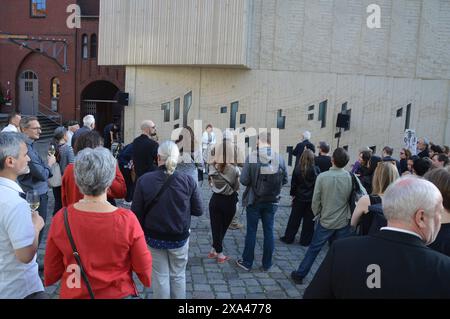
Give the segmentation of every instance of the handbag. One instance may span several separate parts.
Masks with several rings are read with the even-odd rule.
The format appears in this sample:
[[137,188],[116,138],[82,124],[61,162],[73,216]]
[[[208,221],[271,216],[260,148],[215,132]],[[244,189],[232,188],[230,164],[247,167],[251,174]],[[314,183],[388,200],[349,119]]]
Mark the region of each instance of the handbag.
[[50,171],[52,175],[53,176],[48,179],[48,185],[53,188],[54,187],[58,187],[62,185],[62,176],[60,167],[58,163],[56,162],[51,166]]
[[79,267],[82,278],[84,281],[87,287],[91,299],[95,299],[95,296],[87,276],[82,265],[81,258],[78,252],[74,241],[72,235],[69,224],[68,217],[68,211],[66,206],[64,209],[64,222],[66,230],[67,235],[71,245],[73,253],[73,255]]

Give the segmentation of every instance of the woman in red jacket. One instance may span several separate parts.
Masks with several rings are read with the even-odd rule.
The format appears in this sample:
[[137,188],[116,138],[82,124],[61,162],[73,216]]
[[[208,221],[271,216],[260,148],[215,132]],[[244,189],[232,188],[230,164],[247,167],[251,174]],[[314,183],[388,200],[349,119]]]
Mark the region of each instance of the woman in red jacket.
[[[104,299],[123,298],[139,295],[132,277],[134,271],[144,286],[149,287],[151,283],[152,261],[151,253],[147,247],[143,231],[136,216],[130,210],[115,207],[107,201],[106,190],[113,182],[116,170],[116,160],[108,150],[102,147],[94,149],[87,148],[78,153],[74,164],[75,180],[78,187],[84,195],[81,200],[60,210],[53,218],[47,241],[44,263],[44,277],[46,286],[52,285],[61,279],[61,286],[60,297],[81,299],[93,297]],[[67,216],[71,234],[81,261],[74,258],[74,251],[70,241],[64,218]],[[83,268],[87,281],[81,274]],[[92,288],[90,293],[88,287]]]
[[[75,182],[74,169],[74,164],[69,164],[66,168],[63,175],[61,189],[62,206],[66,207],[77,202],[84,197],[78,188]],[[115,177],[111,185],[107,190],[107,197],[110,202],[118,198],[124,198],[126,195],[126,183],[117,164],[116,169]],[[77,139],[75,147],[75,154],[87,147],[91,148],[95,148],[99,146],[103,146],[102,138],[97,131],[91,131],[82,135]]]

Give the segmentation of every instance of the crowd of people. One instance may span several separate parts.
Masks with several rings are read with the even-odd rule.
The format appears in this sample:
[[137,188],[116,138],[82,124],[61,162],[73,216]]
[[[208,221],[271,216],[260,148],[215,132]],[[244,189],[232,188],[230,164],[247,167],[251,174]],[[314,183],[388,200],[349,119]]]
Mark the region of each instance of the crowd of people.
[[[426,137],[418,140],[417,153],[402,147],[396,160],[393,147],[385,146],[380,157],[368,148],[361,149],[358,161],[347,171],[350,158],[345,148],[337,148],[330,154],[330,145],[322,140],[315,146],[308,131],[303,132],[302,140],[292,152],[296,159],[291,181],[292,210],[283,236],[277,245],[274,236],[274,225],[282,187],[288,183],[288,172],[282,155],[272,148],[271,133],[262,131],[257,137],[257,148],[246,156],[230,131],[223,131],[223,139],[218,140],[211,125],[207,126],[201,138],[197,140],[191,127],[182,128],[175,141],[159,141],[154,121],[146,120],[141,123],[141,134],[117,153],[113,148],[119,129],[113,124],[104,129],[103,138],[95,129],[95,116],[85,115],[81,129],[74,120],[56,129],[47,157],[42,160],[33,143],[40,138],[41,126],[37,117],[22,117],[15,113],[10,116],[8,125],[0,134],[0,192],[5,195],[0,200],[0,298],[47,298],[43,288],[61,281],[60,298],[138,298],[139,294],[132,276],[133,271],[145,287],[152,286],[154,299],[186,299],[186,267],[188,263],[191,217],[204,214],[199,182],[206,176],[212,193],[208,206],[211,232],[211,249],[205,257],[223,264],[230,260],[223,243],[227,232],[238,219],[239,191],[243,185],[242,207],[247,211],[243,254],[234,263],[242,270],[251,271],[254,265],[257,228],[261,219],[264,238],[260,271],[271,271],[275,246],[294,244],[301,225],[299,243],[308,249],[291,276],[293,283],[302,285],[322,247],[329,244],[328,253],[305,292],[304,298],[357,298],[450,297],[450,186],[449,147],[432,144]],[[46,245],[43,268],[44,282],[40,279],[36,255],[47,216],[49,187],[53,192],[55,203]],[[373,265],[383,273],[372,284],[368,278]],[[117,207],[117,199],[124,199],[124,208]],[[29,193],[38,198],[30,201]]]

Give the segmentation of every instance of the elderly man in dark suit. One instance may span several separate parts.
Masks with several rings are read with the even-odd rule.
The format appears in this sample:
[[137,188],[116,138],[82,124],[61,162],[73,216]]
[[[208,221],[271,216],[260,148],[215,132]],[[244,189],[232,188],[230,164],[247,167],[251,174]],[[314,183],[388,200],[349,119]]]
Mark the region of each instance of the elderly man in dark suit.
[[411,176],[400,178],[389,186],[383,198],[383,210],[389,226],[383,228],[375,235],[360,237],[353,237],[336,241],[331,248],[315,276],[304,294],[304,298],[450,298],[450,257],[444,255],[431,249],[426,246],[434,241],[440,229],[441,214],[443,210],[442,197],[438,189],[431,183],[423,179]]
[[306,148],[310,149],[314,154],[315,152],[315,147],[310,141],[311,137],[311,133],[308,131],[304,131],[302,135],[302,142],[298,143],[292,153],[296,158],[295,165],[296,168],[303,152]]
[[142,122],[141,127],[142,134],[133,141],[133,153],[132,158],[136,175],[136,179],[148,172],[155,170],[157,167],[157,152],[159,144],[151,138],[156,134],[156,127],[154,123],[150,120],[146,120]]

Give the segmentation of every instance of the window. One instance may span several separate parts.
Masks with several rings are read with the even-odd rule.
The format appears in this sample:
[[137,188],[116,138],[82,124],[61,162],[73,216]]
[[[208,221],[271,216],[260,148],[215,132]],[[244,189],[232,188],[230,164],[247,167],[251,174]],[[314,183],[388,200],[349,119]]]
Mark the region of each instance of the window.
[[411,104],[408,104],[407,107],[406,113],[405,126],[405,130],[408,129],[409,129],[410,125],[411,107]]
[[288,146],[286,150],[286,151],[288,155],[288,166],[292,166],[293,158],[293,153],[292,155],[293,150],[293,146]]
[[164,122],[170,122],[170,102],[166,103],[165,103],[161,105],[161,110],[165,111],[164,112]]
[[51,80],[51,98],[59,98],[60,96],[60,83],[59,78],[56,77]]
[[31,17],[46,17],[47,13],[46,6],[46,0],[31,0]]
[[246,114],[240,114],[240,124],[245,124],[246,122]]
[[91,36],[90,49],[90,57],[93,58],[97,58],[97,38],[96,34],[92,34]]
[[88,36],[85,34],[83,34],[82,37],[82,58],[84,59],[88,59]]
[[314,114],[312,113],[310,114],[308,114],[308,121],[314,120]]
[[184,96],[183,113],[183,127],[186,127],[188,123],[188,116],[192,103],[192,91],[191,91]]
[[403,113],[403,108],[401,108],[397,110],[396,115],[397,119],[399,117],[402,117]]
[[25,81],[25,91],[28,92],[32,92],[33,90],[33,82],[31,81]]
[[308,107],[308,111],[313,111],[315,107],[316,106],[312,105]]
[[348,122],[348,126],[344,128],[344,131],[346,131],[350,130],[351,116],[351,109],[348,109],[348,102],[344,102],[341,106],[341,113],[349,116]]
[[236,115],[238,111],[239,102],[234,102],[232,103],[231,104],[230,122],[230,128],[235,129],[236,127]]
[[178,98],[174,100],[174,120],[179,120],[180,116],[180,98]]
[[318,120],[321,121],[321,128],[322,128],[326,127],[326,123],[327,109],[327,99],[319,104],[319,113]]
[[224,106],[220,107],[220,113],[222,114],[227,113],[227,106]]
[[36,80],[37,78],[36,74],[34,72],[30,71],[27,71],[23,73],[22,72],[21,79]]

